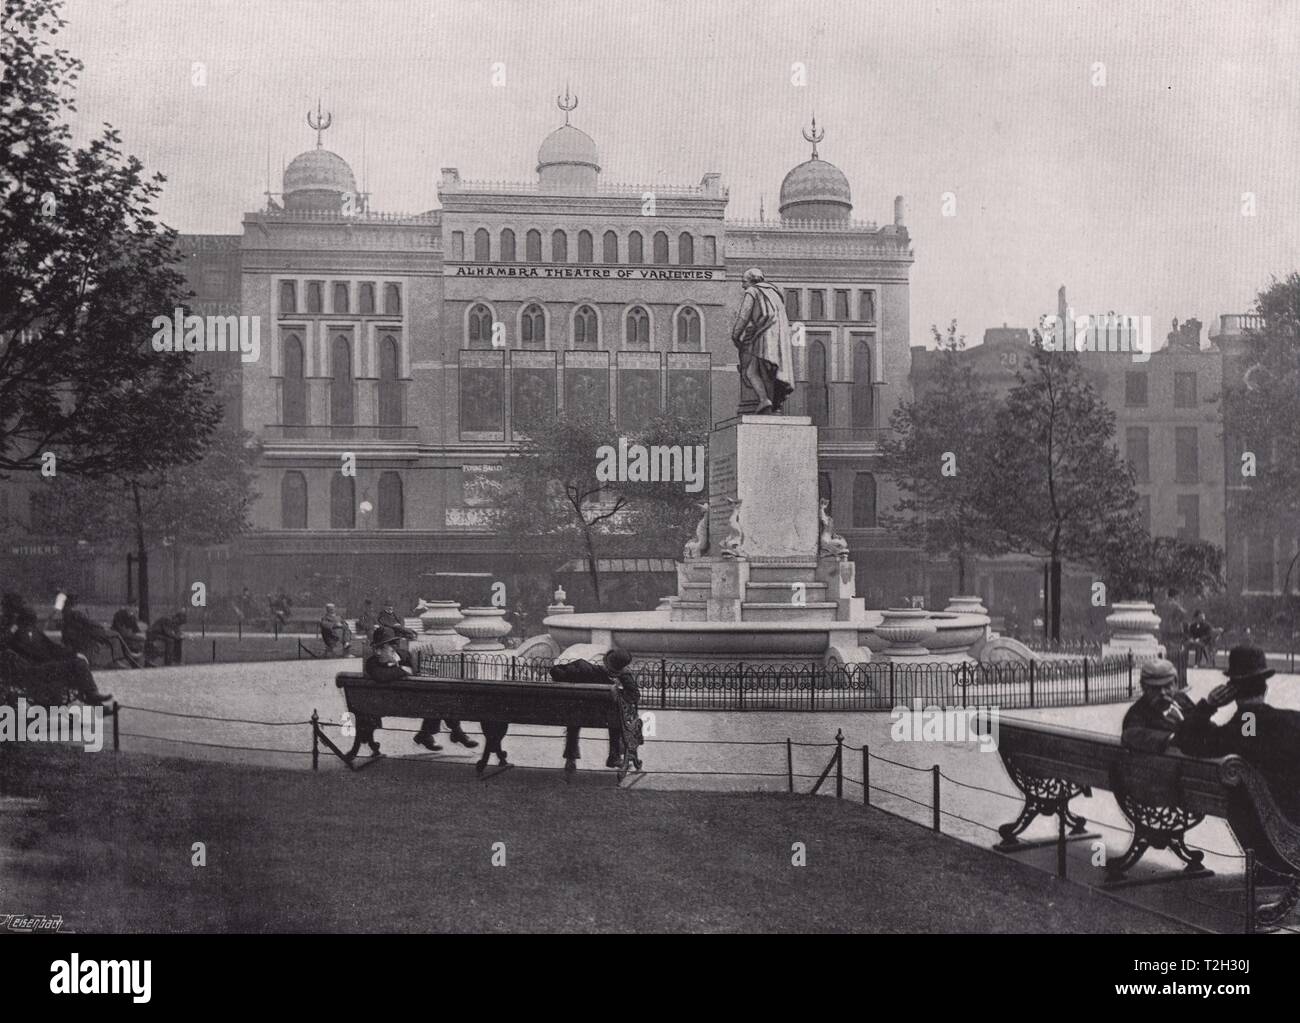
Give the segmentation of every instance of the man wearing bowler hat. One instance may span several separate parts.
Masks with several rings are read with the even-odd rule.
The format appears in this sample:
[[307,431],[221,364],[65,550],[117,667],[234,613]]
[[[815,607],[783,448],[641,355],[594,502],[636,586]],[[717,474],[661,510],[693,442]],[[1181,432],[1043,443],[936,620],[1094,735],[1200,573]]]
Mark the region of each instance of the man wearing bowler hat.
[[[1292,822],[1300,822],[1300,712],[1272,707],[1266,702],[1268,678],[1276,673],[1268,667],[1264,650],[1244,644],[1230,651],[1226,683],[1217,687],[1189,712],[1177,733],[1178,748],[1193,756],[1219,757],[1237,754],[1259,770],[1281,812]],[[1228,816],[1244,847],[1255,849],[1260,866],[1291,881],[1291,888],[1282,903],[1261,909],[1261,917],[1284,915],[1300,896],[1300,879],[1295,878],[1295,868],[1275,854],[1250,804],[1236,795]],[[1236,713],[1223,725],[1215,725],[1211,719],[1217,710],[1235,701]]]

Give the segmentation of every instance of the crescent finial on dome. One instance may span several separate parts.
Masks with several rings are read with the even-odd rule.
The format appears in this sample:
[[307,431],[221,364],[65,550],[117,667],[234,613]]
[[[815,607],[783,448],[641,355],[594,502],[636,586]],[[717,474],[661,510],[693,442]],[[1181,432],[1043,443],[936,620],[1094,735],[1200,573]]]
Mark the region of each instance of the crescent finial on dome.
[[566,91],[563,97],[557,96],[556,100],[558,108],[565,112],[565,125],[569,125],[569,113],[578,107],[578,98],[576,95],[570,96],[570,91],[569,84],[566,80]]
[[814,111],[811,121],[811,130],[806,128],[802,130],[802,134],[806,141],[812,143],[812,149],[811,158],[815,160],[819,158],[817,144],[824,139],[825,131],[817,128],[816,120]]
[[330,127],[332,123],[332,114],[327,112],[322,115],[321,106],[321,102],[318,97],[318,103],[315,120],[313,122],[313,116],[310,110],[307,114],[307,124],[317,132],[317,149],[322,148],[322,132]]

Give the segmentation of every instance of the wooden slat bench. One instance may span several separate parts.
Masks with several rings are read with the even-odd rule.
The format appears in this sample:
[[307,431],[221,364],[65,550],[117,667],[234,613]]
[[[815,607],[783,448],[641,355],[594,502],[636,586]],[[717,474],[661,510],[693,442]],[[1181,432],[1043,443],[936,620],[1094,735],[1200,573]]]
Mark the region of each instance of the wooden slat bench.
[[[598,728],[618,728],[622,725],[616,685],[517,681],[467,680],[443,677],[414,676],[395,682],[377,682],[355,671],[336,674],[336,686],[343,690],[348,711],[355,715],[382,719],[392,717],[417,719],[434,718]],[[351,750],[345,754],[325,740],[348,763],[357,754],[361,739],[358,733]]]
[[1154,881],[1207,876],[1213,873],[1202,866],[1203,852],[1186,847],[1185,833],[1208,816],[1223,818],[1242,842],[1233,820],[1244,812],[1253,812],[1270,848],[1254,850],[1289,868],[1290,886],[1281,901],[1260,910],[1260,922],[1272,923],[1289,912],[1300,898],[1300,822],[1288,820],[1278,807],[1262,775],[1240,756],[1215,759],[1192,758],[1172,750],[1162,755],[1125,750],[1118,737],[1034,722],[1001,720],[998,727],[998,749],[1010,778],[1026,797],[1019,818],[998,828],[1002,839],[994,848],[1011,852],[1022,845],[1017,836],[1039,815],[1062,815],[1075,834],[1082,832],[1087,821],[1069,810],[1069,800],[1080,794],[1091,796],[1093,787],[1110,791],[1133,828],[1132,842],[1121,858],[1107,861],[1108,886],[1149,882],[1126,881],[1124,875],[1151,848],[1172,850],[1186,865],[1182,872],[1157,876]]

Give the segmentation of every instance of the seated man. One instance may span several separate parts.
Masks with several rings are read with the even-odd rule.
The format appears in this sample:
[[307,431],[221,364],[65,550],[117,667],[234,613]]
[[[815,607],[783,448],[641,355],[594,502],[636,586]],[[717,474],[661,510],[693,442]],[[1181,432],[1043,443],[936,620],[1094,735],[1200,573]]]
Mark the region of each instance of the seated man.
[[[398,649],[403,640],[413,638],[415,634],[409,630],[381,624],[374,631],[371,641],[372,651],[378,652],[381,643],[392,649],[384,652],[385,663],[396,663],[403,669],[403,675],[414,675],[415,665],[408,650]],[[421,727],[412,739],[416,744],[435,752],[444,748],[435,741],[442,724],[441,718],[427,718],[422,720]],[[447,719],[451,740],[467,748],[476,748],[478,743],[466,734],[459,719]],[[385,610],[391,619],[391,603]],[[373,652],[371,658],[367,658],[367,665],[374,656]],[[383,682],[392,679],[376,679]]]
[[[1278,807],[1289,820],[1300,823],[1300,711],[1280,709],[1267,704],[1267,679],[1276,672],[1267,666],[1265,651],[1253,646],[1237,646],[1230,651],[1226,683],[1215,688],[1187,714],[1175,737],[1180,749],[1192,756],[1220,757],[1235,753],[1257,768],[1263,776]],[[1271,851],[1271,844],[1252,810],[1243,801],[1229,818],[1243,845],[1255,850],[1261,864],[1274,872],[1292,878],[1296,869]],[[1211,721],[1216,711],[1235,701],[1235,715],[1222,726]]]
[[319,624],[321,635],[326,647],[326,657],[345,656],[350,654],[352,638],[350,629],[346,621],[337,615],[335,605],[327,602]]
[[132,653],[143,653],[145,642],[145,636],[135,613],[131,608],[120,608],[114,615],[111,624],[112,631],[120,637],[127,650]]
[[147,638],[151,658],[156,659],[161,652],[165,666],[181,664],[184,634],[182,628],[188,618],[183,610],[171,616],[160,616],[148,627]]
[[1173,742],[1178,727],[1195,705],[1180,687],[1176,667],[1166,659],[1155,659],[1143,663],[1140,672],[1141,695],[1124,716],[1122,727],[1122,742],[1125,747],[1136,751],[1159,753],[1164,752]]
[[62,613],[62,637],[64,646],[85,657],[88,662],[93,659],[99,647],[107,645],[111,647],[110,631],[92,621],[79,606],[79,597],[75,594],[68,594]]
[[3,636],[0,644],[25,662],[22,669],[33,676],[32,681],[41,684],[64,686],[76,692],[84,704],[97,705],[108,701],[112,694],[99,693],[89,665],[84,657],[49,639],[40,626],[36,615],[16,594],[5,594],[2,603]]

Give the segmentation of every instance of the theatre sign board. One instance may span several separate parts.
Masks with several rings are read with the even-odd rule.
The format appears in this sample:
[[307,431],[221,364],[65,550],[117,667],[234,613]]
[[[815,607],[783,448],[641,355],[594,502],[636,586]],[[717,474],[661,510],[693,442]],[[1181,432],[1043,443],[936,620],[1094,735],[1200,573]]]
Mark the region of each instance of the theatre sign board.
[[513,264],[509,265],[466,263],[450,263],[444,265],[444,276],[459,278],[493,278],[636,281],[726,281],[726,268],[645,266],[637,265],[585,266],[558,264]]

